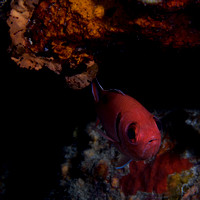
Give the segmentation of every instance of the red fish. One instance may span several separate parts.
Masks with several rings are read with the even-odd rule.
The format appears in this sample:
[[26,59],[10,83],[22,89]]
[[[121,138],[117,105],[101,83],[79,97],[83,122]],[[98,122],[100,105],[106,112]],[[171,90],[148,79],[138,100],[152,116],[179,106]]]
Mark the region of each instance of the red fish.
[[147,160],[153,158],[157,153],[160,147],[161,141],[161,136],[160,131],[157,124],[158,120],[155,116],[148,112],[138,101],[131,97],[123,93],[119,90],[104,90],[97,80],[92,81],[92,92],[94,97],[97,115],[106,133],[101,133],[104,137],[113,142],[116,147],[123,155],[120,160],[117,168],[121,168],[127,164],[132,160]]

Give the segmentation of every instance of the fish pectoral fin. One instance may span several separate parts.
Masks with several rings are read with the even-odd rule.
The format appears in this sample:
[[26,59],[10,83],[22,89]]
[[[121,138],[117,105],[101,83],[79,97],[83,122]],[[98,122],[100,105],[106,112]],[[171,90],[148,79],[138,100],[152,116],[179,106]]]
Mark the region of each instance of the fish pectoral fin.
[[118,162],[115,168],[118,169],[120,169],[128,165],[132,160],[131,158],[123,154],[120,154]]
[[119,142],[110,137],[105,134],[107,133],[104,133],[104,131],[96,127],[93,127],[93,129],[105,138],[114,143],[118,143]]
[[116,141],[110,137],[106,135],[103,131],[103,130],[98,129],[98,132],[105,138],[114,143],[118,142]]
[[98,118],[96,121],[96,127],[100,124],[100,120]]

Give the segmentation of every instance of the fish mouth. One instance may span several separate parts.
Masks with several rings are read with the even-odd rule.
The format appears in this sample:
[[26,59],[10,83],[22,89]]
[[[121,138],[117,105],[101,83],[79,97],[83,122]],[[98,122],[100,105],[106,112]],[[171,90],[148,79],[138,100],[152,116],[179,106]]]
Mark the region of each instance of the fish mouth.
[[151,158],[152,157],[156,155],[160,147],[160,140],[158,139],[151,139],[145,146],[142,157],[145,159]]

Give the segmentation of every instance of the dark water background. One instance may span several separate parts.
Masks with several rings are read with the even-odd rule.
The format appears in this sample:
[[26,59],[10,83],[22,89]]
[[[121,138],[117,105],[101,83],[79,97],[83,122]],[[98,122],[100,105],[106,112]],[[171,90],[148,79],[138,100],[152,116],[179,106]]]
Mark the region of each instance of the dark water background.
[[[7,51],[10,41],[5,19],[3,17],[0,22],[1,41],[0,45],[1,77],[1,125],[0,148],[0,160],[1,164],[0,168],[1,176],[5,175],[5,192],[0,190],[0,199],[43,199],[48,196],[51,189],[55,188],[59,180],[60,165],[63,161],[63,147],[70,144],[72,140],[72,133],[74,128],[78,126],[84,128],[88,122],[96,119],[90,86],[80,91],[74,91],[68,88],[65,83],[63,78],[46,69],[38,71],[31,71],[19,68],[11,59]],[[109,47],[101,50],[102,62],[99,64],[100,68],[98,78],[104,88],[108,89],[113,88],[119,89],[135,98],[151,111],[160,110],[166,110],[170,111],[174,109],[181,108],[200,109],[199,84],[199,48],[185,49],[173,49],[169,47],[165,49],[153,42],[129,36],[124,40],[125,44],[119,47],[114,44],[109,45]],[[88,141],[83,139],[83,144]]]

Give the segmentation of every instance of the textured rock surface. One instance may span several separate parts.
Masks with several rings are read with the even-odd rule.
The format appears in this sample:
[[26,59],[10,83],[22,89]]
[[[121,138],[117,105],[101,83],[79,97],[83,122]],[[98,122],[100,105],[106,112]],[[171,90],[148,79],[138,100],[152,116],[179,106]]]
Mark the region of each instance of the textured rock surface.
[[[183,114],[182,111],[175,114],[165,114],[163,118],[165,125],[163,125],[169,129],[164,128],[162,146],[156,158],[150,162],[140,161],[133,161],[127,166],[124,169],[118,170],[114,168],[117,159],[118,151],[106,140],[99,135],[98,131],[94,129],[94,124],[89,124],[86,131],[89,133],[90,139],[89,146],[83,152],[79,152],[78,147],[71,149],[70,145],[66,149],[66,162],[62,167],[62,171],[68,170],[63,175],[63,179],[62,183],[64,188],[68,188],[67,196],[76,199],[106,199],[104,198],[113,199],[163,199],[163,197],[167,199],[193,199],[198,198],[198,192],[200,188],[200,181],[199,172],[200,168],[199,163],[199,157],[196,151],[188,150],[186,146],[180,152],[177,141],[174,141],[169,135],[170,126],[174,127],[173,116],[179,117],[179,113]],[[200,113],[196,111],[186,111],[190,114],[186,120],[181,122],[187,126],[188,120],[195,115],[197,120]],[[74,169],[80,175],[75,178],[73,178],[70,174],[70,170]],[[82,154],[81,158],[78,162],[78,167],[73,165],[72,160],[80,158],[77,154]],[[188,131],[194,131],[198,138],[200,138],[199,131],[195,132],[193,125]],[[74,152],[72,157],[70,156],[71,152]],[[199,123],[195,122],[195,126]]]
[[12,44],[10,48],[12,52],[12,58],[20,67],[37,70],[46,67],[65,78],[68,85],[74,89],[81,89],[89,85],[91,81],[96,75],[98,70],[97,67],[91,68],[90,62],[94,62],[96,67],[101,63],[106,49],[110,46],[116,47],[118,51],[122,51],[122,46],[130,50],[129,42],[134,41],[132,45],[139,39],[144,38],[157,44],[162,48],[190,48],[199,47],[200,43],[199,12],[200,8],[199,1],[182,0],[152,1],[101,1],[83,0],[79,1],[73,0],[45,0],[41,1],[37,0],[32,1],[12,0],[10,15],[7,21],[10,28],[10,36],[12,40]]
[[[71,3],[66,1],[61,2],[51,1],[42,1],[37,8],[39,2],[38,0],[34,1],[26,1],[21,0],[17,1],[12,1],[11,6],[12,9],[7,22],[10,28],[10,35],[12,42],[12,58],[19,66],[23,68],[40,70],[44,67],[47,67],[58,74],[63,74],[67,65],[71,65],[67,68],[73,72],[65,75],[67,84],[74,89],[80,89],[88,86],[97,73],[98,69],[97,65],[94,62],[93,56],[88,54],[81,46],[82,41],[84,38],[78,29],[81,29],[77,23],[73,25],[71,18],[73,18],[76,12],[81,12],[83,18],[89,15],[86,13],[82,13],[84,9],[80,7],[83,4],[77,5],[75,1],[70,11],[70,8]],[[87,30],[87,33],[91,32],[93,38],[94,32]],[[100,15],[97,7],[97,17]],[[67,26],[67,31],[62,29]],[[87,8],[87,3],[83,5]],[[90,29],[94,29],[89,24]],[[78,67],[78,71],[74,70]]]
[[[199,126],[199,104],[199,75],[197,65],[199,58],[198,34],[199,30],[199,1],[158,1],[154,0],[128,1],[101,1],[101,4],[92,16],[99,22],[108,22],[107,27],[114,25],[109,34],[103,34],[105,40],[93,39],[92,32],[87,34],[87,43],[81,43],[76,50],[77,55],[70,54],[74,46],[67,43],[58,42],[53,44],[59,56],[51,55],[52,50],[48,43],[44,48],[45,52],[35,53],[31,49],[32,37],[26,33],[21,28],[27,21],[27,17],[31,16],[36,5],[31,5],[31,1],[13,1],[12,6],[16,10],[11,11],[9,0],[0,2],[0,13],[1,43],[0,54],[2,65],[1,103],[2,129],[0,151],[1,155],[0,174],[0,199],[50,199],[54,200],[73,199],[88,199],[109,197],[113,199],[153,199],[157,198],[176,199],[199,199]],[[92,121],[91,117],[94,112],[92,95],[89,87],[79,91],[75,91],[65,87],[67,81],[71,88],[81,88],[87,85],[82,79],[87,80],[87,73],[95,73],[100,69],[98,78],[105,88],[118,88],[130,94],[152,110],[159,108],[171,111],[175,107],[193,108],[185,113],[175,114],[164,114],[163,124],[165,132],[172,133],[164,139],[165,148],[160,151],[160,160],[165,155],[170,162],[179,165],[173,168],[169,165],[164,174],[167,179],[162,190],[160,185],[152,181],[150,186],[146,180],[136,193],[131,186],[136,183],[128,178],[130,182],[130,188],[121,185],[122,181],[137,165],[130,164],[131,168],[127,167],[122,170],[114,170],[118,153],[108,142],[99,136],[98,131],[89,123],[89,129],[85,131],[85,125]],[[181,172],[179,167],[183,160],[193,165],[192,169]],[[167,191],[165,194],[147,193],[153,187],[158,191]],[[29,48],[25,49],[22,42],[29,43]],[[69,58],[64,54],[60,50],[74,56]],[[64,158],[61,148],[66,145]],[[16,13],[16,17],[8,15],[12,12]],[[85,63],[77,67],[77,61]],[[80,12],[77,6],[72,11]],[[65,58],[65,62],[60,62],[63,55]],[[10,41],[9,30],[11,34],[13,41]],[[100,1],[91,1],[98,5]],[[167,175],[169,170],[175,173]],[[71,131],[78,126],[78,131]],[[9,53],[6,51],[10,43]],[[113,2],[117,3],[117,6],[113,6]],[[9,28],[6,23],[8,17]],[[94,59],[89,61],[85,57]],[[17,67],[15,62],[22,67]],[[58,179],[61,184],[56,184]],[[10,57],[15,61],[11,62]],[[166,127],[167,122],[171,122]],[[169,150],[169,154],[164,153]],[[173,154],[173,158],[168,156]],[[12,27],[16,28],[16,32]]]

